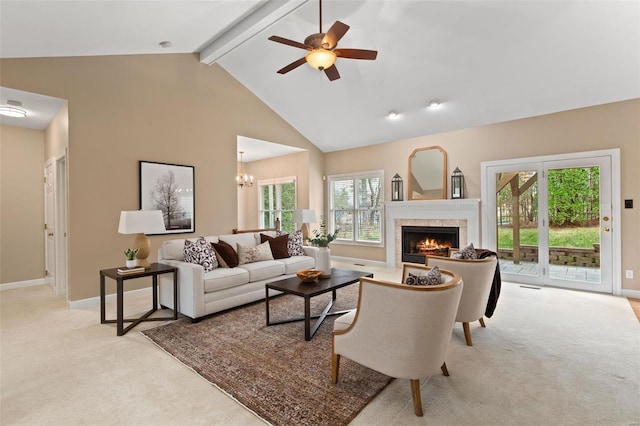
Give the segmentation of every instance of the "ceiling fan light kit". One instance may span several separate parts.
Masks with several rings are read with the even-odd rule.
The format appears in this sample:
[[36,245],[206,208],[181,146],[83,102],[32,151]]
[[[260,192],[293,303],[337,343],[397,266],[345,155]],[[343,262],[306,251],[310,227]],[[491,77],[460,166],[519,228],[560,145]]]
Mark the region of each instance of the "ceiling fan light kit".
[[337,55],[333,51],[325,49],[314,49],[305,55],[306,62],[312,67],[316,69],[321,71],[330,67],[332,67],[337,58]]
[[285,74],[298,67],[306,62],[312,67],[324,72],[331,81],[339,79],[340,75],[335,65],[337,58],[369,60],[375,60],[377,56],[377,51],[372,50],[356,49],[349,48],[343,49],[337,49],[337,43],[346,33],[351,27],[337,20],[330,28],[327,33],[322,33],[322,1],[319,0],[319,32],[310,35],[305,39],[303,43],[277,36],[270,36],[269,40],[294,47],[304,49],[309,51],[304,57],[297,60],[277,71],[280,74]]

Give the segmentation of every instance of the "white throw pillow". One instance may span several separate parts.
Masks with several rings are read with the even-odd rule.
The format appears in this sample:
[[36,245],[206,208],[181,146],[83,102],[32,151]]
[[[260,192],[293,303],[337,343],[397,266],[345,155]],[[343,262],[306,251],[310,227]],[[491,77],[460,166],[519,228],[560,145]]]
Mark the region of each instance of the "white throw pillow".
[[238,250],[239,265],[246,264],[260,261],[269,260],[273,260],[273,257],[270,246],[268,241],[265,242],[254,247],[250,247],[244,246],[239,243],[237,244]]

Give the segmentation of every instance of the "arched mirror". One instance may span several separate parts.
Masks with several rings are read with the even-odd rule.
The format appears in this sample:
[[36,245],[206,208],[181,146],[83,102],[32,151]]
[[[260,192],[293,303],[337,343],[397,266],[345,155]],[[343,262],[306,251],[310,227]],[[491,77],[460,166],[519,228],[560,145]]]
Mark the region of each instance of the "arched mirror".
[[408,196],[409,200],[442,199],[446,199],[446,184],[447,180],[446,173],[447,168],[446,157],[446,153],[440,146],[431,146],[433,147],[420,148],[413,151],[409,158],[409,175]]

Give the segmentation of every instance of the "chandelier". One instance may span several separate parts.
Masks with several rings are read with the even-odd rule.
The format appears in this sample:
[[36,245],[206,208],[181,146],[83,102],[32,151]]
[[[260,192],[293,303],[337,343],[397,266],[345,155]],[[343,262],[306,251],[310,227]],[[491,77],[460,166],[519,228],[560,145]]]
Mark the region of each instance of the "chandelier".
[[239,151],[240,157],[240,167],[239,172],[238,172],[236,177],[236,181],[238,185],[241,189],[245,186],[249,187],[253,186],[253,183],[254,179],[252,175],[248,175],[244,172],[243,168],[243,164],[242,157],[244,152],[243,151]]

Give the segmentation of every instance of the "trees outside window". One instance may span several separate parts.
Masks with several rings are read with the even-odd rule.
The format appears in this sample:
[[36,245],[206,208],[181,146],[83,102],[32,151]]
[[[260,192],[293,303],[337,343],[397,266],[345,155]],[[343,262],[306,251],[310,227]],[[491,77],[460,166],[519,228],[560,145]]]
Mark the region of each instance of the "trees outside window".
[[339,175],[329,177],[330,204],[328,221],[327,225],[331,233],[340,228],[337,241],[381,244],[383,231],[382,208],[384,175],[382,171],[375,171],[349,175]]
[[292,220],[293,212],[296,207],[296,183],[294,177],[288,177],[279,179],[259,181],[260,195],[260,210],[259,215],[261,228],[271,228],[275,227],[276,218],[280,219],[282,231],[289,232],[295,231],[295,225]]

